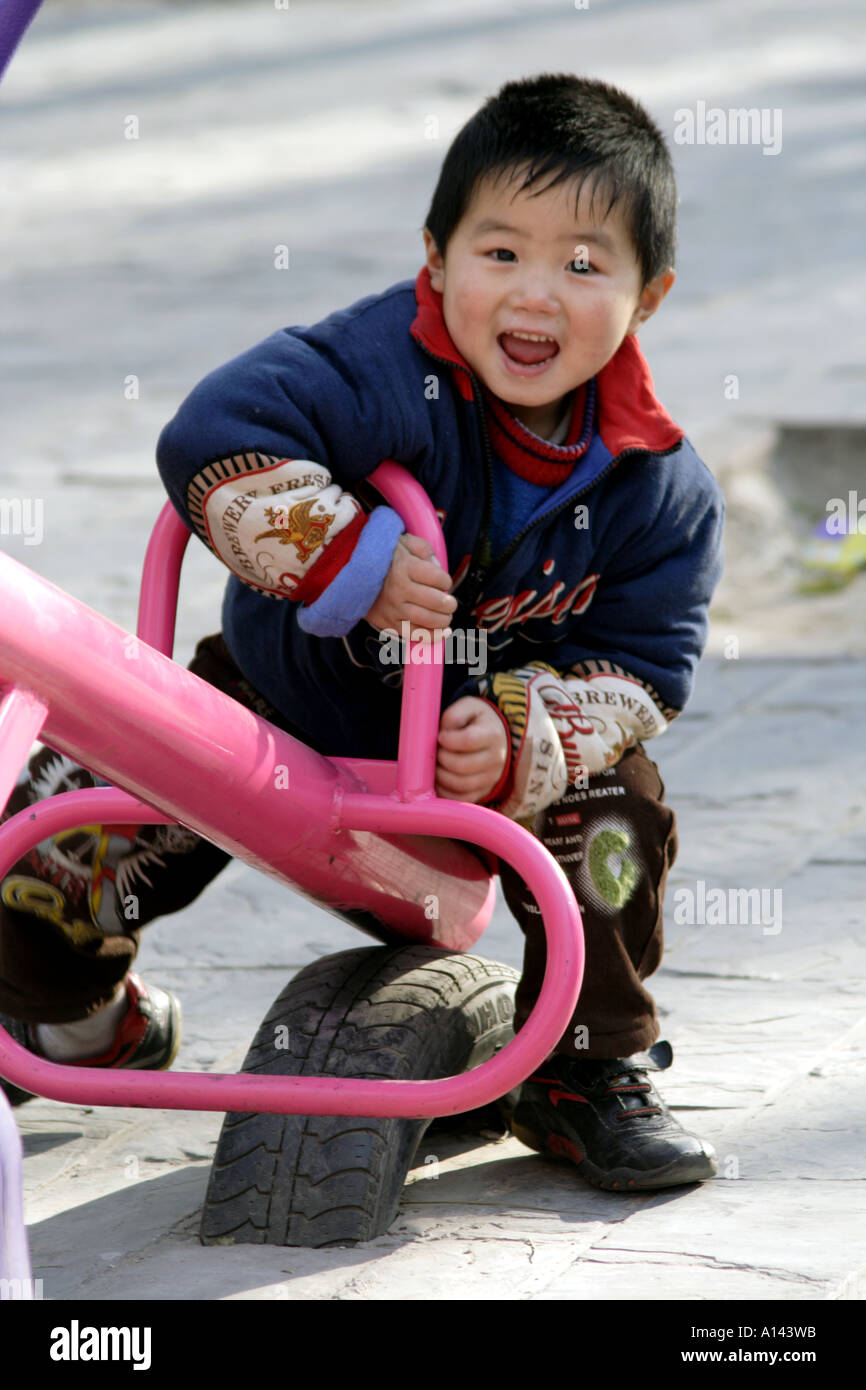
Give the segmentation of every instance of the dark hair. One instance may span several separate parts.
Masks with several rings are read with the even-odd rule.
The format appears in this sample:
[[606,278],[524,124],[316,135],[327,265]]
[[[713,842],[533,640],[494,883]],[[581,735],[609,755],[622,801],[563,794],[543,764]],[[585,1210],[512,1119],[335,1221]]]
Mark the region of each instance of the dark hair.
[[676,186],[670,154],[661,131],[638,102],[624,92],[601,81],[570,74],[544,74],[507,83],[478,110],[456,135],[445,157],[425,224],[443,257],[451,237],[481,183],[488,177],[496,179],[526,170],[520,191],[554,174],[539,192],[566,180],[576,179],[576,198],[586,178],[590,180],[591,197],[608,197],[606,215],[620,198],[645,285],[673,264],[676,244]]

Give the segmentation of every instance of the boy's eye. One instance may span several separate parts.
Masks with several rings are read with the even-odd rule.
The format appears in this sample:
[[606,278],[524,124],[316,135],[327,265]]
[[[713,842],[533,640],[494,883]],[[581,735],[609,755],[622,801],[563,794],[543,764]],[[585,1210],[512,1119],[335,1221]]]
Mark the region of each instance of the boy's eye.
[[[595,271],[596,267],[584,258],[576,257],[565,268],[579,274],[586,274]],[[486,254],[492,255],[499,263],[509,263],[516,260],[515,253],[507,248],[495,248]]]

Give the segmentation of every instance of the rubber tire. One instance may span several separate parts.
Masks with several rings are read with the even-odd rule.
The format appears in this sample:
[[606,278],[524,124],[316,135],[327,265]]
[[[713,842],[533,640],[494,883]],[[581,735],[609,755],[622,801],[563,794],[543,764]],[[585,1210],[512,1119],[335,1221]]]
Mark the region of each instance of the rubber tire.
[[[506,965],[422,945],[355,949],[323,958],[302,969],[284,989],[261,1024],[242,1067],[242,1072],[426,1080],[460,1073],[489,1059],[512,1038],[513,996],[519,974]],[[217,1147],[201,1221],[201,1244],[253,1243],[317,1247],[368,1240],[385,1233],[396,1215],[405,1179],[429,1120],[242,1114],[226,1115]],[[285,1048],[274,1045],[279,1028],[287,1029]]]

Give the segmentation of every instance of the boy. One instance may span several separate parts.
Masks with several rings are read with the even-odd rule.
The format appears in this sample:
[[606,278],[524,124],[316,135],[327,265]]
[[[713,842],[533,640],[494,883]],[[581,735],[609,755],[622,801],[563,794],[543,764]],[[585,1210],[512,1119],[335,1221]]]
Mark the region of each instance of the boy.
[[[661,733],[685,705],[706,636],[707,608],[721,569],[722,499],[715,481],[657,400],[635,335],[673,285],[676,193],[669,153],[659,131],[636,101],[599,81],[550,74],[507,84],[461,130],[446,156],[423,233],[427,261],[419,275],[306,328],[283,329],[205,378],[161,433],[156,460],[169,495],[183,519],[230,569],[221,634],[200,644],[191,668],[325,753],[395,758],[402,670],[383,659],[383,633],[481,630],[489,669],[480,677],[446,664],[435,784],[439,795],[483,803],[528,825],[561,863],[581,904],[587,943],[587,975],[574,1017],[551,1058],[523,1086],[511,1127],[527,1146],[574,1163],[583,1177],[612,1191],[675,1186],[713,1176],[713,1150],[677,1125],[648,1078],[671,1063],[644,980],[661,961],[664,883],[676,851],[675,820],[642,742]],[[7,909],[0,944],[0,1006],[19,1018],[19,1036],[49,1056],[70,1045],[83,1065],[160,1065],[169,1065],[179,1018],[173,996],[145,988],[127,972],[138,943],[115,909],[98,922],[102,935],[90,953],[75,1005],[43,988],[39,998],[9,980],[15,913]],[[200,841],[155,844],[144,830],[115,853],[118,883],[148,855],[153,890],[139,921],[183,905],[220,869],[227,856]],[[443,520],[449,574],[364,481],[384,457],[404,463],[424,486]],[[527,939],[516,1026],[525,1021],[540,987],[546,954],[537,905],[517,874],[501,864],[502,890]],[[104,1052],[96,1054],[92,1030],[102,1018]]]

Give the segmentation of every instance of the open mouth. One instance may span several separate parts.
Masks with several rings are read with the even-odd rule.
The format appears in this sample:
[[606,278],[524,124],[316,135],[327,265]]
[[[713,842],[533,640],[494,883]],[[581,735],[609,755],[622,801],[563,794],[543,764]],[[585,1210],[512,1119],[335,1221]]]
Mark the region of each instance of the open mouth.
[[536,367],[551,361],[559,352],[559,346],[553,338],[547,335],[516,332],[507,332],[499,335],[497,340],[505,356],[514,364],[523,367]]

